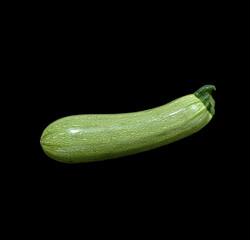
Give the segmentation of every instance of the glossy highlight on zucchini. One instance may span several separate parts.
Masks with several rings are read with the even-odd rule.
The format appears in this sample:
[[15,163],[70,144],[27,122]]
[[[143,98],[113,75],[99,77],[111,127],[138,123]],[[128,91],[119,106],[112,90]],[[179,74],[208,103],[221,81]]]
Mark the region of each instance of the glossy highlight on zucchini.
[[207,125],[210,121],[215,113],[215,102],[211,94],[215,87],[212,85],[205,85],[193,94],[186,95],[166,104],[162,106],[147,110],[132,113],[112,114],[95,114],[75,115],[62,118],[57,120],[49,125],[43,132],[40,141],[42,147],[45,153],[51,158],[58,161],[66,163],[77,163],[97,161],[116,158],[141,152],[156,148],[184,138],[195,133]]

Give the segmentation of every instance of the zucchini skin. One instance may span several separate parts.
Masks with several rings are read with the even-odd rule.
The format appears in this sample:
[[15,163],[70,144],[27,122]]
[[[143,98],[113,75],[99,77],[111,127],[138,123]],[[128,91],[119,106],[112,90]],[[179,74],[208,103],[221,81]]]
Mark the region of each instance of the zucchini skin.
[[159,147],[181,139],[193,134],[207,125],[214,115],[214,101],[211,95],[211,91],[216,89],[211,85],[206,85],[193,94],[186,95],[162,106],[147,110],[132,113],[112,114],[91,114],[70,116],[59,119],[52,123],[43,131],[40,142],[45,153],[51,158],[58,161],[66,163],[76,163],[98,161],[120,157],[145,151]]

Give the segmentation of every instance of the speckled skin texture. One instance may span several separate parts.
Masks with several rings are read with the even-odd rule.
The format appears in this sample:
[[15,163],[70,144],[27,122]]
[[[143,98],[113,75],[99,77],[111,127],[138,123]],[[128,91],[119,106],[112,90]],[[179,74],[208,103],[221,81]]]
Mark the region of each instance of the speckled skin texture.
[[67,163],[75,163],[97,161],[129,155],[148,150],[168,144],[188,136],[198,131],[208,124],[212,117],[211,113],[207,109],[203,102],[194,94],[186,95],[162,106],[152,109],[133,113],[113,114],[102,114],[80,115],[71,116],[62,118],[50,124],[44,131],[41,138],[41,144],[44,151],[48,156],[55,160]]

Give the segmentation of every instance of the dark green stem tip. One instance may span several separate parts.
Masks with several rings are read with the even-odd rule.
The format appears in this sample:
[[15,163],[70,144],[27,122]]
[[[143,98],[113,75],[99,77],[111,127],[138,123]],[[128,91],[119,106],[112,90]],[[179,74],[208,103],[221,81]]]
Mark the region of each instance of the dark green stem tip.
[[202,87],[195,92],[194,95],[201,100],[201,101],[206,107],[211,114],[213,116],[215,113],[215,102],[212,96],[212,91],[216,90],[215,86],[213,85],[206,85]]

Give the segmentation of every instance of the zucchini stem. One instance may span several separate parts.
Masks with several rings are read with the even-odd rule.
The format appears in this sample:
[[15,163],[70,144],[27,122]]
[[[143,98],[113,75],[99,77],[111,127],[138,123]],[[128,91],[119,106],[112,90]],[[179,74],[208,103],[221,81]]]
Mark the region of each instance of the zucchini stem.
[[216,89],[214,85],[206,85],[198,89],[194,94],[195,96],[200,99],[200,100],[205,106],[212,116],[215,114],[215,101],[212,96],[212,91]]

